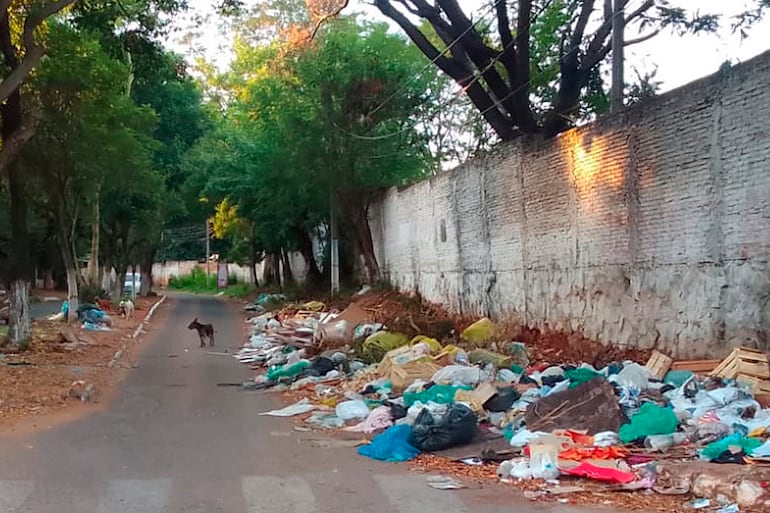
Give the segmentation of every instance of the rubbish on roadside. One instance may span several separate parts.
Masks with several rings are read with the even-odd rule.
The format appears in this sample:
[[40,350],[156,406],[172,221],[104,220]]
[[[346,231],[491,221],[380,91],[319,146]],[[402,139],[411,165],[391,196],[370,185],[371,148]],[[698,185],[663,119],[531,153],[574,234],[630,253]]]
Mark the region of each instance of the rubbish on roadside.
[[593,480],[623,484],[630,483],[637,480],[636,476],[630,472],[625,472],[614,468],[600,467],[588,462],[582,462],[576,467],[569,469],[561,469],[566,474],[588,478]]
[[629,363],[622,368],[618,374],[614,376],[614,381],[622,387],[642,391],[646,390],[649,386],[650,374],[649,370],[645,367],[636,363]]
[[492,377],[487,374],[484,370],[478,367],[471,367],[460,365],[450,365],[442,368],[432,376],[431,382],[441,385],[468,386],[474,386],[483,381],[490,381]]
[[389,428],[382,433],[374,437],[370,444],[359,447],[357,451],[359,455],[365,456],[372,459],[391,462],[401,462],[411,460],[419,454],[420,450],[411,445],[408,441],[412,432],[412,427],[407,425],[396,425]]
[[519,342],[509,342],[502,345],[502,352],[510,357],[513,364],[525,367],[529,366],[530,363],[527,346],[523,343]]
[[738,504],[730,504],[728,505],[720,508],[715,511],[715,513],[739,513],[740,511]]
[[423,409],[418,416],[413,427],[413,430],[409,438],[409,443],[422,451],[431,452],[469,443],[473,438],[477,429],[477,417],[468,407],[461,404],[453,404],[441,419],[435,419],[428,409]]
[[[348,431],[370,433],[390,427],[393,423],[391,409],[387,406],[379,406],[370,412],[366,419],[357,425],[345,428]],[[342,418],[343,417],[338,414],[338,417]]]
[[687,371],[698,374],[707,374],[712,372],[721,362],[721,360],[689,360],[687,361],[677,361],[673,362],[670,368],[670,371]]
[[338,315],[332,318],[318,324],[314,337],[318,342],[329,348],[352,343],[356,327],[367,322],[369,315],[355,303],[353,303]]
[[509,367],[514,363],[511,357],[497,353],[484,349],[476,349],[468,353],[469,360],[471,364],[493,364],[497,369]]
[[410,341],[409,337],[402,333],[397,333],[382,331],[369,336],[363,343],[361,350],[365,360],[371,362],[380,362],[389,351],[408,345]]
[[663,435],[673,433],[677,428],[679,424],[679,420],[673,410],[668,407],[661,407],[652,403],[644,403],[638,413],[631,418],[630,422],[621,426],[618,432],[620,439],[623,443],[628,443],[653,435]]
[[517,390],[512,387],[508,387],[506,388],[497,388],[495,394],[490,397],[487,401],[483,403],[484,409],[485,409],[491,412],[504,412],[510,409],[515,402],[522,396]]
[[304,399],[284,408],[260,413],[260,415],[267,416],[289,417],[299,415],[314,410],[317,406],[312,405],[308,399]]
[[278,366],[270,369],[267,374],[268,380],[273,381],[281,378],[297,376],[305,369],[311,365],[311,362],[307,360],[300,360],[299,362],[292,364],[288,364],[284,366]]
[[358,419],[365,419],[369,416],[370,411],[365,401],[361,400],[349,400],[337,404],[335,412],[338,418],[345,422]]
[[405,391],[403,395],[403,400],[406,407],[410,407],[417,402],[426,403],[452,404],[458,390],[472,390],[472,387],[468,386],[439,385],[437,384],[423,390],[413,392]]
[[465,487],[462,484],[453,478],[449,476],[443,475],[438,475],[434,476],[428,476],[427,483],[429,487],[440,490],[448,490],[461,489]]
[[558,468],[559,450],[559,446],[551,442],[540,443],[537,439],[533,443],[528,446],[530,458],[530,469],[534,478],[549,480],[558,478],[560,472]]
[[687,507],[691,509],[701,509],[709,507],[711,505],[711,501],[706,498],[694,498],[687,503]]
[[645,366],[653,378],[660,380],[662,380],[668,371],[670,370],[673,363],[673,359],[656,350],[655,350],[650,357]]
[[495,334],[495,325],[489,318],[483,318],[473,323],[463,331],[461,335],[462,339],[472,343],[479,344],[489,342]]
[[736,454],[740,451],[749,456],[753,455],[754,450],[757,449],[763,445],[762,439],[746,437],[739,433],[735,433],[712,443],[703,448],[700,453],[702,458],[711,461],[718,459],[722,455],[726,452],[732,452]]
[[[617,432],[623,422],[624,416],[621,410],[612,385],[602,378],[595,378],[572,389],[550,395],[539,400],[527,407],[525,418],[528,429],[535,431],[552,431],[556,429],[565,429],[584,430],[590,434],[606,431],[612,431]],[[565,403],[571,406],[565,409]]]
[[687,436],[683,433],[674,433],[666,435],[653,435],[647,436],[644,440],[645,447],[657,452],[664,452],[673,447],[681,445],[687,442]]

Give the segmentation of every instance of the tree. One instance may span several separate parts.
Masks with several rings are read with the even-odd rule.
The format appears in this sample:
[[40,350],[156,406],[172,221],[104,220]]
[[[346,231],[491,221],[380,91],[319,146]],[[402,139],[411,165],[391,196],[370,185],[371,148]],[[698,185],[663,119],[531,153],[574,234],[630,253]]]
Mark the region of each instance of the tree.
[[[29,86],[29,96],[34,99],[41,116],[40,126],[20,157],[23,165],[32,170],[42,192],[41,207],[49,213],[67,275],[70,320],[75,317],[79,296],[78,234],[86,211],[84,207],[93,201],[102,201],[96,194],[100,183],[109,184],[121,194],[130,194],[131,188],[146,183],[143,179],[151,173],[150,152],[152,148],[150,135],[154,126],[155,116],[151,109],[136,107],[125,94],[125,85],[129,72],[125,65],[106,54],[96,39],[65,24],[51,24],[49,38],[57,43]],[[112,191],[108,186],[103,194],[108,198]],[[119,188],[127,183],[127,189]]]
[[[517,0],[513,2],[494,0],[474,23],[455,0],[374,0],[382,14],[396,22],[429,59],[463,88],[473,104],[502,140],[509,140],[520,134],[542,133],[551,136],[573,126],[580,115],[581,103],[595,93],[599,67],[611,52],[611,33],[613,18],[613,0]],[[666,0],[644,0],[633,8],[626,7],[624,19],[626,28],[639,31],[640,36],[625,40],[625,46],[637,44],[656,36],[662,29],[669,28],[683,32],[714,31],[718,24],[718,15],[692,14]],[[428,31],[411,20],[415,18],[426,21],[441,40],[441,45],[432,42]],[[490,13],[494,16],[494,23],[482,23]],[[532,95],[538,97],[533,105]]]

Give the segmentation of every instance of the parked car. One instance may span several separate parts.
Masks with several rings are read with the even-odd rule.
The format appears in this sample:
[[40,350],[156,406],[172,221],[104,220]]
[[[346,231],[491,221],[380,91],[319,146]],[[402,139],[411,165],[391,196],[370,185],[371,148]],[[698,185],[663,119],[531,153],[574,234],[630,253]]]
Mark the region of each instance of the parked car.
[[127,273],[125,278],[124,287],[124,293],[131,294],[138,294],[141,288],[141,273]]

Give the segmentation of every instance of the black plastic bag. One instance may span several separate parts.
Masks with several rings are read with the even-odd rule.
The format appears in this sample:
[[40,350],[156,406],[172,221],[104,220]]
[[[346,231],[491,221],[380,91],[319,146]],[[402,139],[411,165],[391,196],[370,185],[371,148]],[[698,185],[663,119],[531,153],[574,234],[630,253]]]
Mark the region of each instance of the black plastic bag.
[[428,409],[423,409],[417,417],[408,441],[412,445],[425,452],[437,451],[471,442],[477,432],[477,417],[466,405],[456,404],[451,406],[445,415],[437,421],[433,417]]
[[483,406],[485,410],[492,412],[504,412],[510,409],[513,404],[520,398],[520,394],[514,388],[509,388],[505,389],[501,389],[486,402]]
[[336,365],[334,361],[328,358],[324,357],[319,357],[312,361],[312,362],[308,369],[308,373],[310,376],[319,377],[325,376],[327,373],[336,368]]

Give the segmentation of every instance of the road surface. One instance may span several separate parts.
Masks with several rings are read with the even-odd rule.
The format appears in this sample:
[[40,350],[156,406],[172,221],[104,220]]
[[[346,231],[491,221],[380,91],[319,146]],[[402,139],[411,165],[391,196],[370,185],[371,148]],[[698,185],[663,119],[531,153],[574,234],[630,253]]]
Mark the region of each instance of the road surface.
[[[242,334],[241,316],[226,303],[213,298],[179,296],[170,301],[168,321],[148,335],[153,338],[107,408],[33,434],[0,434],[0,513],[326,513],[448,513],[545,511],[546,506],[524,501],[510,490],[496,484],[480,489],[441,491],[427,487],[425,475],[410,473],[405,465],[374,462],[358,456],[353,448],[335,446],[336,439],[294,430],[291,420],[258,415],[279,405],[273,395],[263,392],[249,392],[216,384],[239,382],[249,378],[250,371],[230,357],[209,354],[197,347],[197,337],[185,328],[192,318],[215,323],[219,351],[238,347]],[[552,504],[546,509],[555,513],[574,511],[572,507]]]

